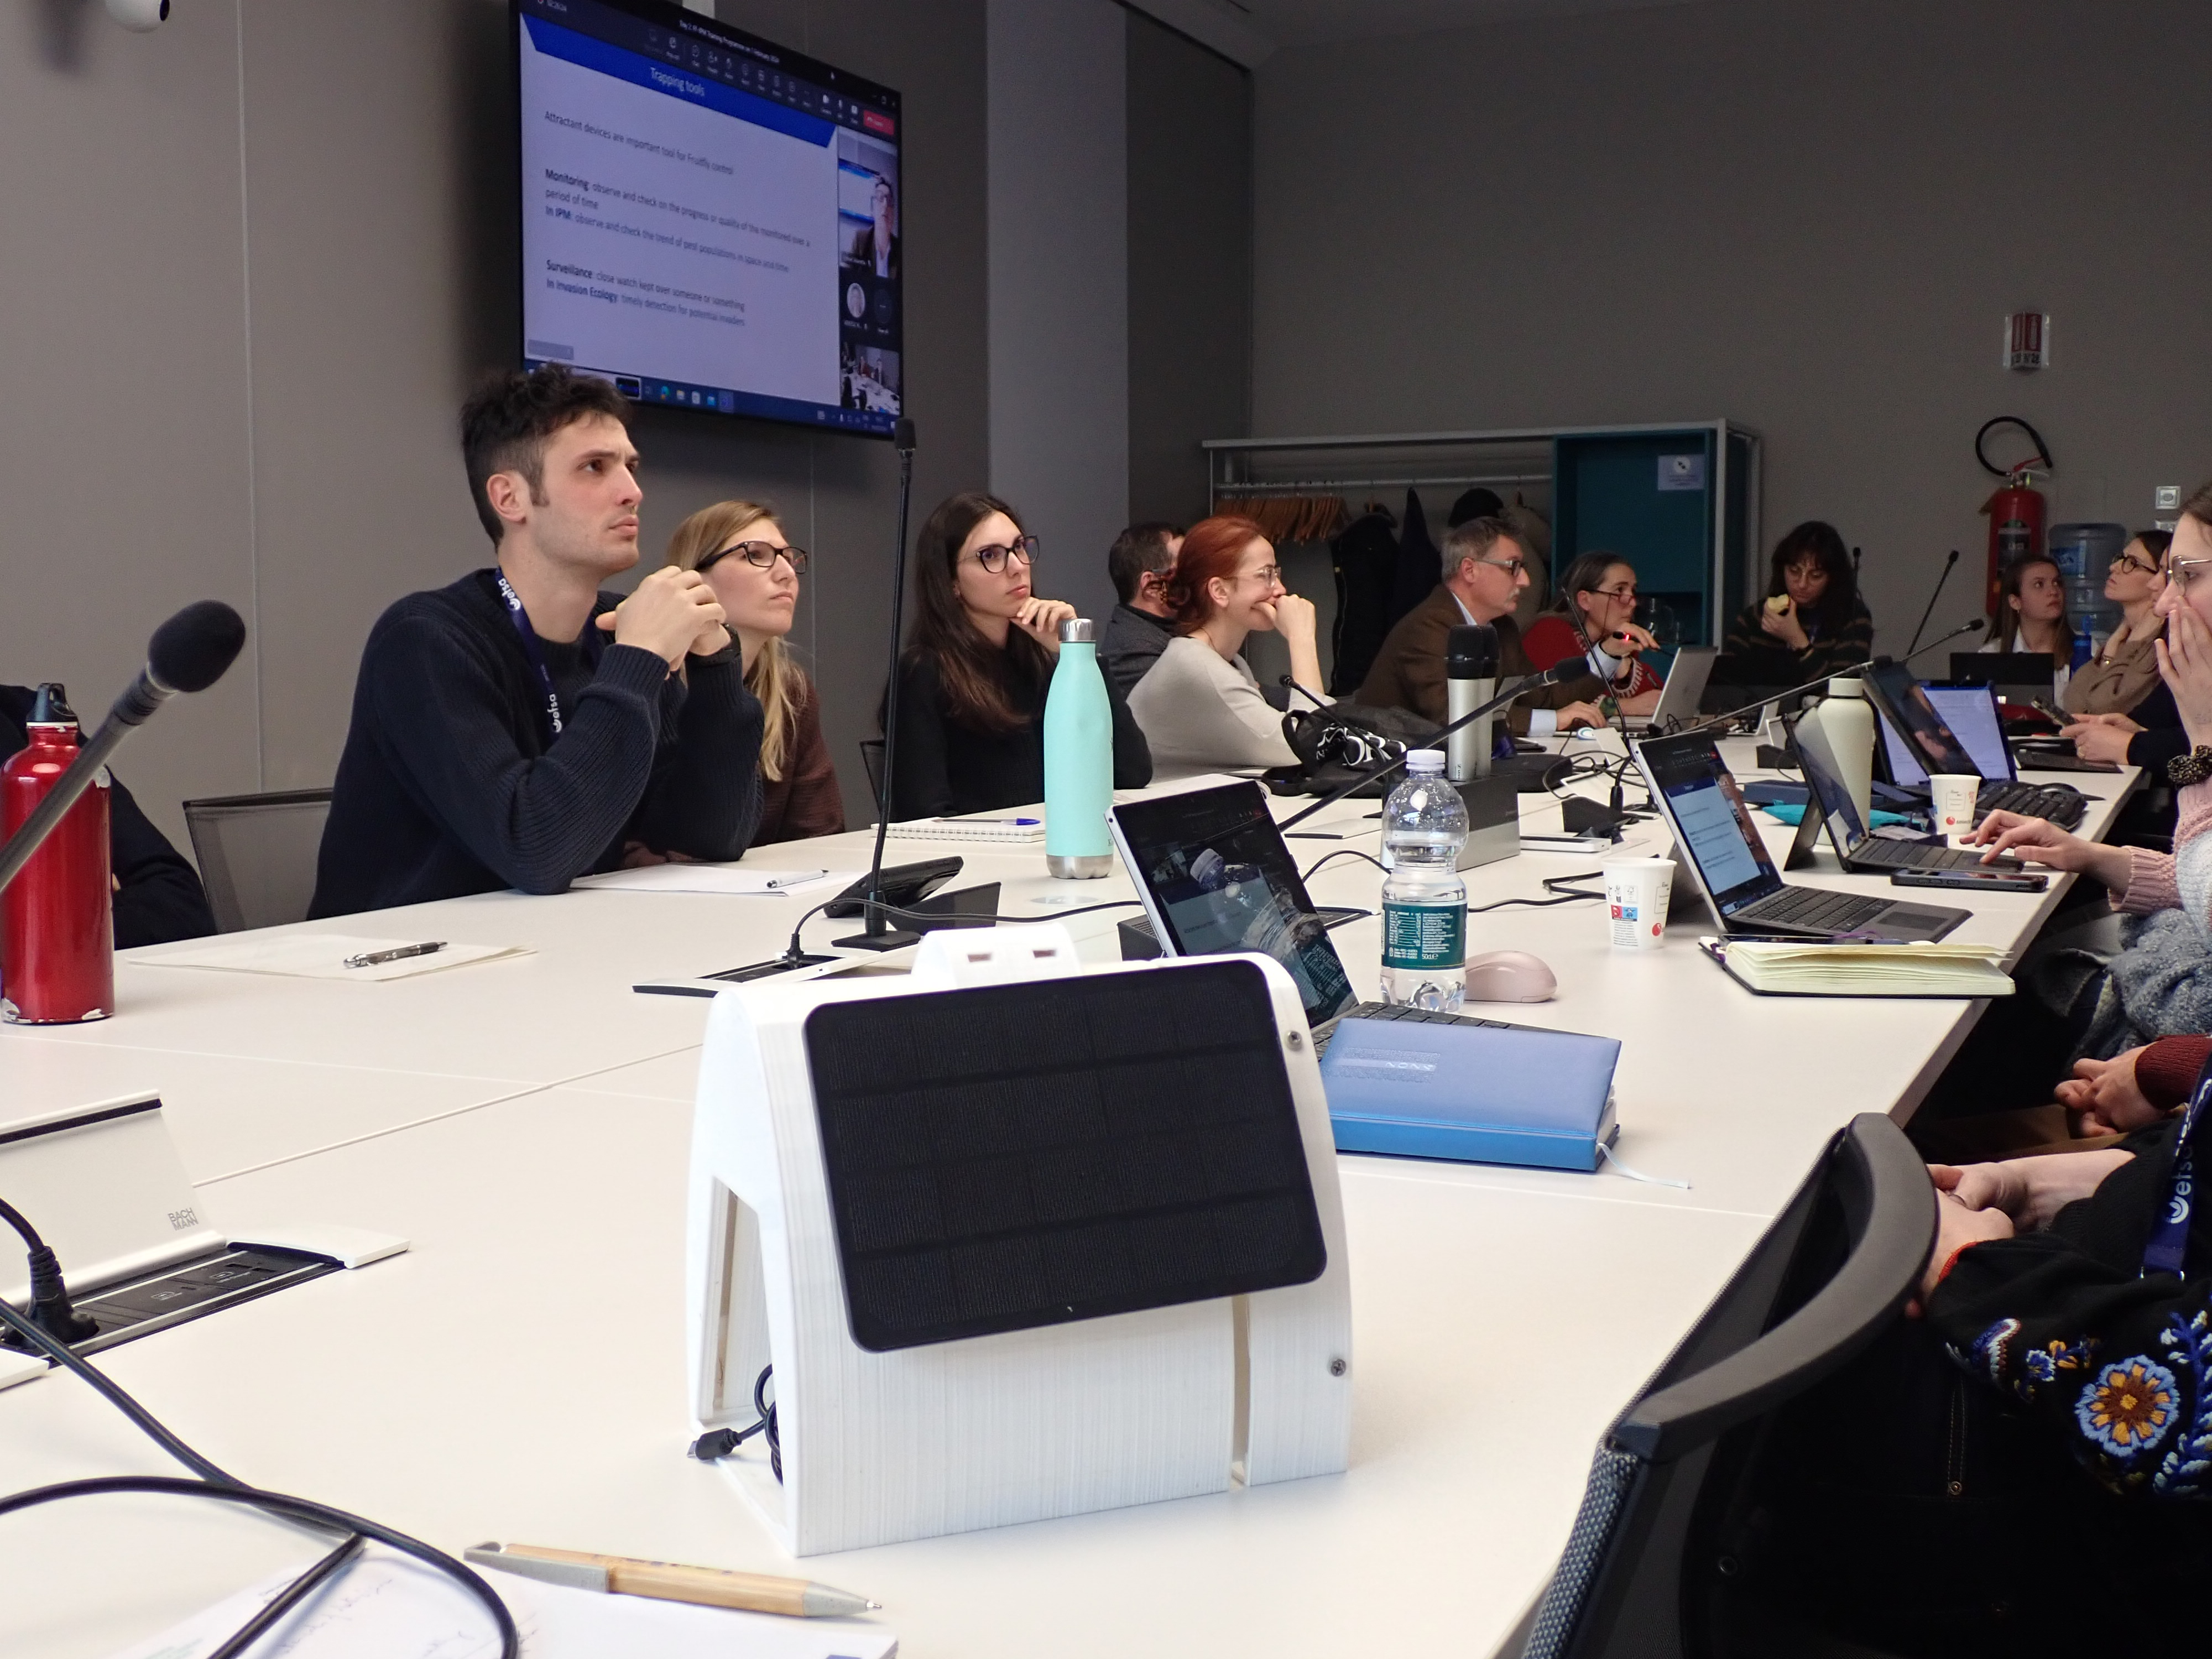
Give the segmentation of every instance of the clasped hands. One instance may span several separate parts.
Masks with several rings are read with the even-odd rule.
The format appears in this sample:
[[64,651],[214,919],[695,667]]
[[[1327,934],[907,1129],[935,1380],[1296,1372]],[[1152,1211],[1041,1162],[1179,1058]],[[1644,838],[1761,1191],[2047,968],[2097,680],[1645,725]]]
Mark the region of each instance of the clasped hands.
[[708,582],[695,571],[668,567],[653,572],[613,611],[599,615],[595,623],[600,630],[612,635],[616,642],[650,651],[667,662],[672,670],[681,667],[687,655],[712,655],[729,643],[725,613]]
[[[1947,1263],[1966,1245],[2046,1228],[2065,1206],[2093,1194],[2105,1178],[2134,1156],[2122,1148],[2057,1153],[1961,1166],[1931,1164],[1928,1170],[1937,1196],[1938,1228],[1916,1302],[1907,1307],[1908,1316],[1916,1316]],[[2138,1048],[2106,1060],[2085,1059],[2075,1063],[2073,1077],[2057,1085],[2057,1099],[2071,1111],[2085,1114],[2084,1128],[2090,1133],[2133,1130],[2150,1126],[2165,1114],[2143,1096],[2135,1076]]]

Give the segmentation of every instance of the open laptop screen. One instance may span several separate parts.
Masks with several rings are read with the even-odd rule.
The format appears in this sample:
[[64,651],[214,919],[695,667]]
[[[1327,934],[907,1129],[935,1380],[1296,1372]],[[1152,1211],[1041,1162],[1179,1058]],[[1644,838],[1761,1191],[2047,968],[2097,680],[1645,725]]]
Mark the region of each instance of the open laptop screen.
[[[1930,699],[1929,693],[1902,663],[1886,663],[1868,668],[1862,678],[1865,690],[1887,728],[1894,728],[1900,742],[1893,747],[1885,731],[1885,744],[1893,768],[1893,781],[1901,784],[1921,782],[1931,773],[2008,777],[2008,766],[1992,774],[1983,771],[1952,726]],[[1895,770],[1900,749],[1917,764],[1917,777]],[[1996,745],[2002,752],[2001,736]]]
[[1117,805],[1111,813],[1130,872],[1141,887],[1164,951],[1178,957],[1255,951],[1273,957],[1291,975],[1310,1024],[1334,1018],[1354,1001],[1349,980],[1256,783],[1241,783]]
[[1782,884],[1738,787],[1710,737],[1697,734],[1641,742],[1637,749],[1684,851],[1695,865],[1702,884],[1723,918],[1780,889]]
[[[2002,718],[1992,688],[1986,685],[1922,684],[1917,688],[1939,720],[1948,730],[1971,764],[1971,770],[1985,779],[2012,780],[2017,776],[2002,732]],[[1877,713],[1892,782],[1909,787],[1924,784],[1929,773],[1919,747],[1905,737],[1877,703]]]
[[1818,738],[1808,729],[1801,726],[1793,732],[1793,740],[1802,773],[1815,800],[1808,801],[1806,811],[1821,812],[1832,845],[1839,858],[1846,860],[1869,834],[1844,779],[1834,770],[1824,738]]

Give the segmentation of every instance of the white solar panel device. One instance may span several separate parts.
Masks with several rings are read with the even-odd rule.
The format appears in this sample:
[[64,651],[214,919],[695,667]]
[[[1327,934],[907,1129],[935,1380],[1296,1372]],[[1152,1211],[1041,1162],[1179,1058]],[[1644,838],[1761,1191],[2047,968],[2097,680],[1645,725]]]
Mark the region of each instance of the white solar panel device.
[[703,1430],[748,1428],[757,1390],[776,1407],[781,1480],[756,1440],[718,1461],[789,1549],[803,1556],[1342,1471],[1347,1460],[1352,1361],[1347,1267],[1331,1127],[1298,989],[1276,963],[1251,956],[1082,967],[1061,929],[1020,927],[932,935],[939,980],[740,985],[717,998],[702,1059],[692,1158],[689,1285],[693,1414]]

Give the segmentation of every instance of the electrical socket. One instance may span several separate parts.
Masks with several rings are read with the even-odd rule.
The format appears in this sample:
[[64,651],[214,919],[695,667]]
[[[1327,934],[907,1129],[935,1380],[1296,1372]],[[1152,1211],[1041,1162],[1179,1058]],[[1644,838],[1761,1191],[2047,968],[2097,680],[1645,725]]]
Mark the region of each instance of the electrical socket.
[[2154,507],[2155,511],[2174,511],[2179,509],[2181,491],[2178,484],[2155,486]]

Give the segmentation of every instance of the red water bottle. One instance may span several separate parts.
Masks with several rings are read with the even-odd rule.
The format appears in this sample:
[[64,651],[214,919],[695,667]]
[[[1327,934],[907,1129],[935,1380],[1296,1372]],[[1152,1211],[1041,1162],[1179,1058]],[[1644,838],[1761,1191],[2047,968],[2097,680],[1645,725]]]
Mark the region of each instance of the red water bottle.
[[[106,1018],[114,1008],[109,787],[106,769],[74,804],[0,896],[0,1018],[22,1024],[74,1023]],[[81,732],[60,684],[41,684],[27,724],[29,743],[0,766],[0,840],[15,832],[59,780],[77,753]]]

